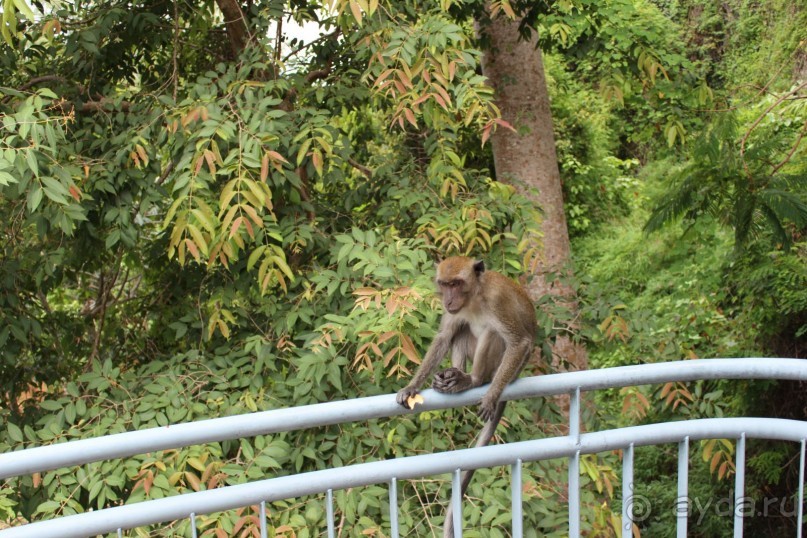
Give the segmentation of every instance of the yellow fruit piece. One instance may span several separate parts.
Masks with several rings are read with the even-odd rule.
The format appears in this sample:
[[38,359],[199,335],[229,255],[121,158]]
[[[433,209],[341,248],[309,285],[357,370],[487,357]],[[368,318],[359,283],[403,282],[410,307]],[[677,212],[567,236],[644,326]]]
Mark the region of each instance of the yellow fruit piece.
[[421,394],[417,394],[413,396],[412,396],[407,399],[407,404],[410,409],[414,409],[415,405],[419,403],[422,404],[424,403],[424,399],[422,395]]

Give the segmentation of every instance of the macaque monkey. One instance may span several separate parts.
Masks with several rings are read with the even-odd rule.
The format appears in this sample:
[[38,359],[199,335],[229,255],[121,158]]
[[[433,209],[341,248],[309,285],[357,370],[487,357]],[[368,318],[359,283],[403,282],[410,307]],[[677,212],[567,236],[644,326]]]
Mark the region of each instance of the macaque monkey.
[[[480,403],[479,416],[486,421],[475,446],[486,446],[491,440],[504,411],[505,402],[499,401],[504,388],[517,377],[532,352],[536,327],[534,306],[522,287],[499,273],[485,270],[484,263],[467,257],[449,257],[437,266],[436,284],[445,309],[439,329],[419,368],[408,385],[398,392],[396,400],[401,405],[409,409],[408,400],[416,395],[431,373],[450,351],[452,366],[435,374],[432,388],[441,393],[457,393],[488,383],[489,387]],[[444,525],[444,538],[453,538],[452,509],[448,508]],[[461,496],[465,493],[474,471],[469,469],[463,474]],[[466,373],[466,363],[469,358],[472,362],[471,373]]]

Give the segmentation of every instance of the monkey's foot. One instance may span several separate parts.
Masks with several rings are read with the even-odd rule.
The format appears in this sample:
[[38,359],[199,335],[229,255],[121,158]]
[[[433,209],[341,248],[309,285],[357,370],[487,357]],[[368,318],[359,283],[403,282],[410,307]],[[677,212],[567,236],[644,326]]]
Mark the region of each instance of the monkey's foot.
[[472,387],[472,383],[471,376],[457,368],[451,367],[435,374],[432,388],[438,392],[445,393],[456,393],[464,391]]
[[497,402],[487,402],[483,399],[480,405],[478,410],[478,414],[482,420],[486,422],[492,419],[496,413],[497,406]]

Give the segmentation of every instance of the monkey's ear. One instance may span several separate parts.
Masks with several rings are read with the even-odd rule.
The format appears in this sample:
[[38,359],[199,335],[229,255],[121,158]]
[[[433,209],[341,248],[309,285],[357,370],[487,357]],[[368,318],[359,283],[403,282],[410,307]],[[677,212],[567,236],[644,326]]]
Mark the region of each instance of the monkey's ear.
[[480,274],[484,273],[485,269],[484,261],[480,260],[475,262],[474,261],[473,268],[474,270],[477,275],[482,275]]

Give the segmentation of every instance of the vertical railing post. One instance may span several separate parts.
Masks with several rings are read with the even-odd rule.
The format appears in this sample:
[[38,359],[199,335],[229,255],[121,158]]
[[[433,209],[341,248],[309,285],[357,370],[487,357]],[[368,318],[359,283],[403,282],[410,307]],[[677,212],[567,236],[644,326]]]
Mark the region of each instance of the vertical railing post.
[[677,530],[676,534],[677,538],[686,538],[687,534],[689,509],[690,509],[690,501],[688,495],[688,477],[689,455],[689,437],[687,436],[679,443],[678,464],[678,476],[677,480],[678,492],[676,503]]
[[573,440],[576,445],[580,445],[580,435],[581,431],[580,424],[581,392],[579,386],[571,395],[569,418],[569,435]]
[[632,442],[627,449],[623,450],[622,481],[622,538],[632,538],[633,517],[634,495],[634,446]]
[[462,526],[463,522],[462,517],[462,503],[461,480],[461,470],[457,468],[453,474],[452,483],[453,524],[454,538],[462,538]]
[[512,534],[513,538],[522,538],[523,534],[522,492],[522,459],[517,459],[511,467],[512,509],[511,507],[512,519]]
[[579,486],[580,464],[580,452],[578,449],[569,459],[568,501],[569,505],[569,534],[570,538],[579,538],[580,534],[580,491]]
[[800,460],[799,481],[798,496],[797,501],[798,505],[797,524],[797,538],[802,538],[803,534],[804,516],[804,500],[805,464],[805,448],[807,444],[807,440],[803,439],[801,442],[800,453]]
[[327,518],[328,538],[335,538],[334,512],[333,507],[333,490],[328,488],[326,498],[326,512]]
[[265,501],[260,502],[260,534],[261,538],[267,538],[268,531],[267,528],[266,505]]
[[189,517],[190,519],[191,524],[192,538],[197,538],[196,516],[196,514],[195,513],[191,513]]
[[744,432],[738,440],[737,444],[735,468],[734,517],[734,538],[742,538],[743,534],[743,520],[745,505],[745,460],[746,438]]
[[399,538],[398,515],[397,490],[397,480],[394,476],[390,482],[389,500],[390,506],[390,514],[391,538]]
[[[569,458],[568,500],[569,504],[569,534],[570,538],[578,538],[580,535],[580,485],[579,481],[580,469],[580,451],[577,449],[574,456]],[[569,417],[569,436],[577,447],[580,445],[580,408],[581,392],[578,386],[571,394]]]

